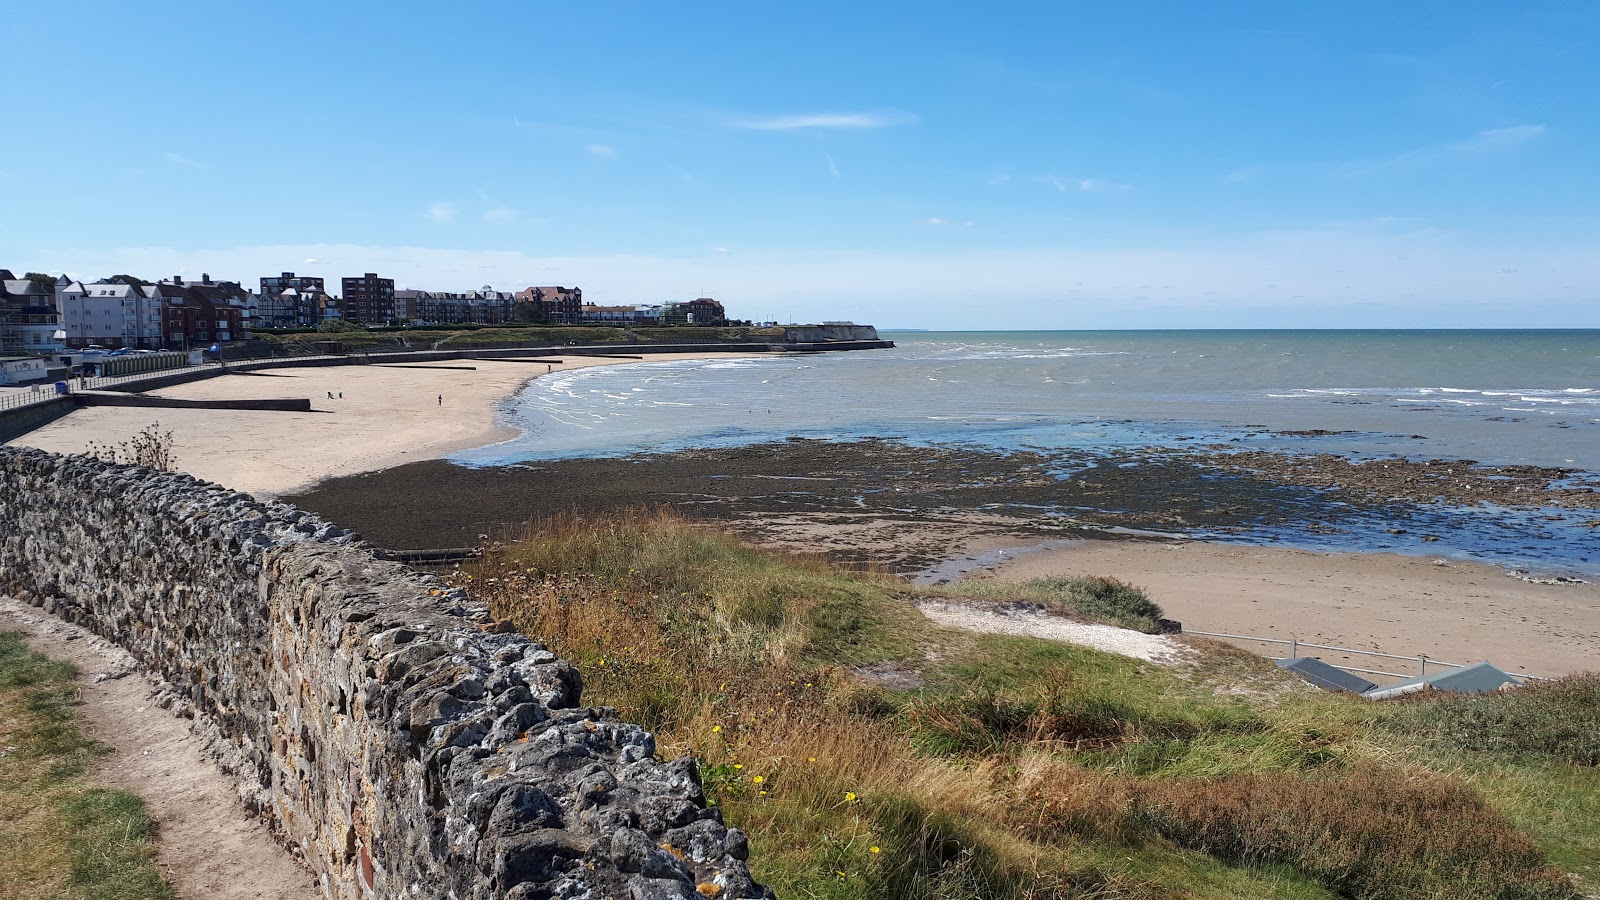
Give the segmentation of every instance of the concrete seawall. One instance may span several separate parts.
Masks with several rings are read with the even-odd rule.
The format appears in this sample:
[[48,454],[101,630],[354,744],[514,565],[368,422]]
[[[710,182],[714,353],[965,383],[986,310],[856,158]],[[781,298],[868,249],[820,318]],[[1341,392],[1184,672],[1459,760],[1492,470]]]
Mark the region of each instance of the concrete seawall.
[[78,408],[78,404],[69,396],[59,396],[42,402],[0,410],[0,444],[9,441],[42,427],[67,415]]
[[284,504],[263,502],[184,475],[0,446],[0,587],[117,642],[163,683],[163,703],[192,721],[220,766],[238,778],[241,795],[311,865],[329,898],[694,898],[697,890],[723,899],[772,896],[749,879],[746,838],[706,806],[693,760],[655,761],[652,735],[606,710],[581,706],[582,680],[572,667],[523,635],[497,633],[487,612],[434,578],[376,558],[354,535]]

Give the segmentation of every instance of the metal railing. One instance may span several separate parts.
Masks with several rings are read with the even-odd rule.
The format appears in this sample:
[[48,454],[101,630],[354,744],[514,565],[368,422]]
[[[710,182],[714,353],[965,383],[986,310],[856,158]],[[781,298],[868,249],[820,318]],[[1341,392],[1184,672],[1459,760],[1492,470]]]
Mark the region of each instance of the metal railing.
[[[1419,668],[1417,673],[1399,673],[1349,666],[1338,666],[1349,671],[1403,678],[1427,674],[1427,666],[1431,664],[1447,668],[1463,668],[1470,664],[1455,663],[1436,659],[1423,654],[1402,655],[1301,641],[1292,636],[1288,639],[1281,639],[1184,629],[1184,634],[1252,641],[1290,646],[1289,658],[1298,657],[1300,648],[1307,647],[1316,649],[1383,658],[1416,662]],[[1533,680],[1551,680],[1546,677],[1517,672],[1508,673],[1520,679]]]
[[31,405],[43,403],[56,399],[59,395],[55,391],[53,385],[35,390],[9,390],[0,392],[0,410],[19,408]]

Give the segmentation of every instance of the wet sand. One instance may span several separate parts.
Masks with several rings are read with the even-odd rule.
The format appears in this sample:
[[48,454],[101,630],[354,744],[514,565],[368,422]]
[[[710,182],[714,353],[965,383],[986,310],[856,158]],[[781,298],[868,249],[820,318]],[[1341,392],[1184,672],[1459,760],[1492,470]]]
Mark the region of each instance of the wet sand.
[[[1316,488],[1298,489],[1255,472],[1218,473],[1214,466],[1167,456],[1106,461],[1064,481],[1050,474],[1044,458],[913,447],[886,441],[839,443],[794,440],[777,444],[608,459],[550,461],[472,470],[432,461],[328,482],[288,500],[357,530],[380,545],[397,548],[474,546],[481,535],[500,536],[520,523],[569,512],[603,514],[639,505],[658,505],[727,528],[764,545],[913,575],[943,561],[958,560],[945,573],[1022,579],[1068,575],[1109,575],[1139,585],[1188,629],[1302,640],[1466,663],[1487,659],[1504,668],[1547,675],[1600,669],[1600,587],[1588,583],[1536,584],[1508,575],[1505,568],[1462,560],[1383,553],[1323,553],[1268,546],[1149,539],[1153,532],[1175,528],[1243,529],[1270,517],[1320,535],[1328,520],[1404,513],[1391,499],[1362,506],[1353,491],[1331,512]],[[1416,664],[1360,658],[1340,661],[1369,668],[1411,673]],[[1076,510],[1070,519],[1039,512],[1044,500]],[[1255,650],[1281,654],[1269,645],[1240,643]]]
[[[1588,508],[1595,495],[1559,486],[1560,471],[1492,471],[1429,463],[1308,468],[1301,462],[1134,450],[1112,458],[916,447],[879,439],[844,443],[798,440],[748,447],[467,469],[437,457],[511,436],[493,420],[496,406],[535,373],[531,364],[476,362],[477,371],[362,367],[283,371],[279,377],[229,376],[164,391],[182,397],[311,396],[312,414],[86,408],[17,442],[63,452],[123,440],[155,421],[174,432],[178,468],[236,489],[282,497],[393,549],[468,547],[515,532],[520,524],[566,513],[599,514],[654,504],[724,527],[765,545],[911,575],[964,555],[981,571],[996,549],[1058,544],[1000,567],[997,577],[1024,578],[1072,574],[1113,575],[1146,588],[1169,614],[1193,630],[1285,637],[1463,662],[1487,659],[1503,667],[1545,675],[1600,669],[1600,589],[1591,584],[1533,584],[1481,563],[1387,553],[1329,553],[1195,541],[1149,540],[1176,533],[1247,534],[1271,527],[1334,540],[1354,528],[1401,534],[1395,541],[1435,539],[1412,523],[1422,502],[1471,496],[1483,488]],[[572,358],[564,367],[618,362]],[[1410,524],[1413,534],[1385,527],[1397,521]],[[1449,528],[1450,521],[1426,520],[1421,527]]]

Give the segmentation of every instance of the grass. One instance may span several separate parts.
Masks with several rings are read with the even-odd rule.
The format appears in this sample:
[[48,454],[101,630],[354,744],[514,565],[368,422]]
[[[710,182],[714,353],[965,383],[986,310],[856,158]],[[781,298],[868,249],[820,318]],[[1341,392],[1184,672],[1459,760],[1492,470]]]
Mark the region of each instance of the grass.
[[[1579,765],[1569,759],[1490,745],[1472,757],[1477,769],[1442,754],[1425,729],[1394,727],[1411,710],[1302,689],[1264,660],[1231,650],[1202,650],[1199,665],[1172,668],[1031,638],[950,631],[932,625],[915,610],[909,587],[882,575],[837,572],[818,560],[777,556],[660,514],[639,513],[606,520],[564,519],[541,524],[457,575],[497,612],[581,667],[589,703],[608,704],[655,731],[663,756],[697,755],[707,792],[729,820],[752,834],[752,869],[784,896],[841,898],[1226,897],[1577,897],[1577,887],[1552,859],[1592,887],[1593,799],[1572,801],[1587,779],[1561,780]],[[1161,611],[1123,584],[1057,582],[979,598],[1069,604],[1076,615],[1154,621]],[[1519,780],[1496,787],[1492,771],[1516,772]],[[1557,690],[1543,699],[1557,710],[1572,697]]]
[[60,900],[164,900],[174,894],[153,863],[152,827],[137,796],[127,792],[95,787],[85,773],[104,747],[85,737],[80,726],[73,667],[29,650],[17,633],[0,633],[0,897]]
[[1398,712],[1385,721],[1392,728],[1418,734],[1434,747],[1497,754],[1521,758],[1541,758],[1590,767],[1600,766],[1600,675],[1587,675],[1527,686],[1515,691],[1479,696],[1445,696],[1421,699],[1397,706]]
[[573,325],[534,325],[488,326],[460,325],[374,330],[357,330],[328,333],[309,331],[277,332],[255,332],[255,338],[264,347],[297,348],[302,352],[313,352],[313,343],[321,341],[338,341],[348,350],[359,351],[408,348],[415,349],[468,349],[484,347],[531,345],[550,345],[553,350],[567,344],[748,341],[762,341],[783,336],[783,329],[739,326],[713,327],[646,327],[632,328]]
[[1097,620],[1148,633],[1155,633],[1160,629],[1161,611],[1140,589],[1114,578],[1100,577],[1047,578],[1018,583],[987,580],[968,582],[955,587],[935,589],[930,593],[1003,601],[1036,603],[1052,611]]

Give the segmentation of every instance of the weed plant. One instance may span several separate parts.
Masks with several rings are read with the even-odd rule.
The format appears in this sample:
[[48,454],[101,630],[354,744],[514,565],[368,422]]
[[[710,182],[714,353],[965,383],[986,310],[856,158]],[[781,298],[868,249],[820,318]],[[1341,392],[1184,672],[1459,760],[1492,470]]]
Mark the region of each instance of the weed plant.
[[87,444],[86,454],[109,462],[141,466],[162,471],[174,470],[173,459],[174,438],[173,432],[160,430],[159,423],[152,423],[129,439],[115,444],[102,444],[92,441]]
[[817,560],[780,557],[656,512],[600,520],[564,519],[539,524],[457,574],[500,617],[580,666],[589,703],[606,704],[655,731],[662,756],[696,755],[708,797],[752,837],[752,869],[784,896],[840,898],[1247,897],[1577,897],[1573,883],[1474,786],[1392,746],[1366,702],[1296,688],[1268,663],[1241,655],[1203,655],[1198,665],[1173,668],[1026,637],[972,634],[934,627],[916,611],[909,588],[884,576],[838,573]]

